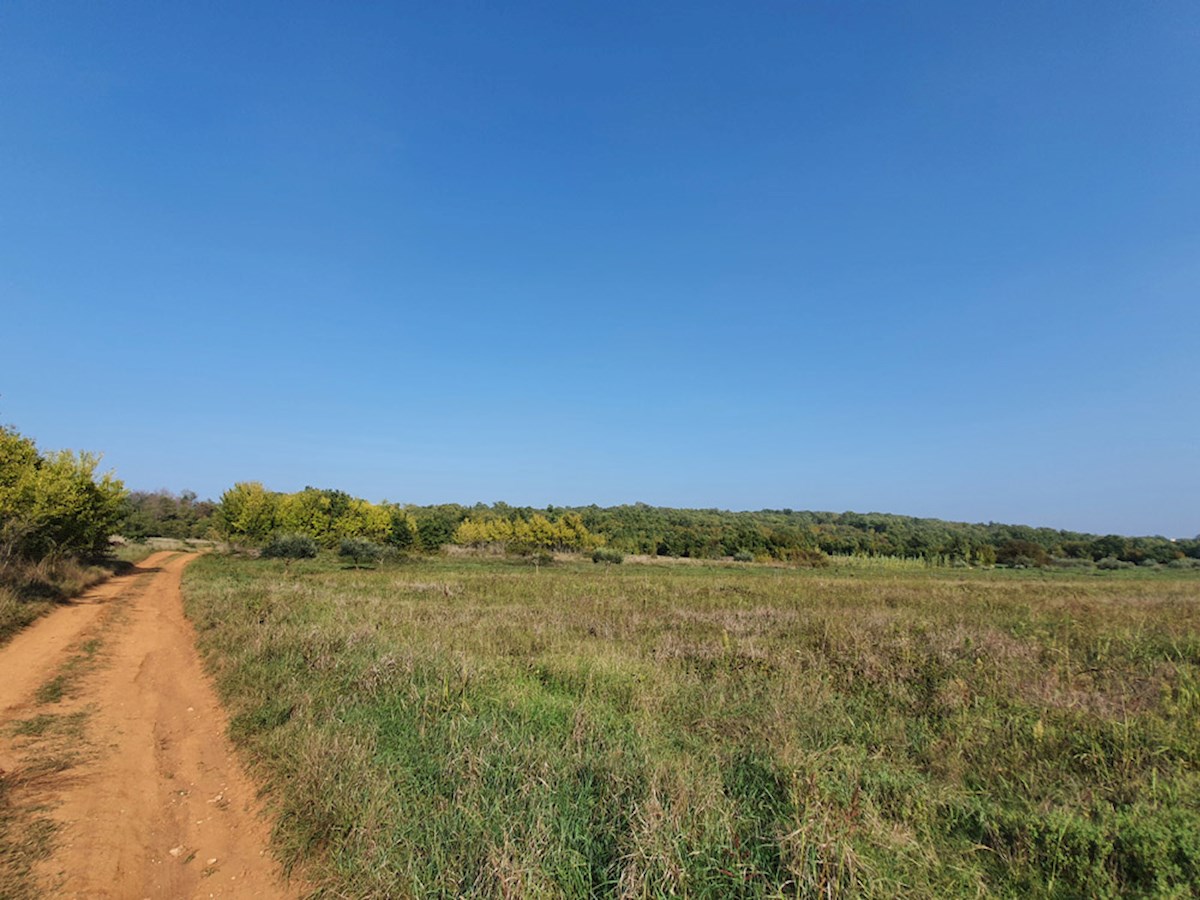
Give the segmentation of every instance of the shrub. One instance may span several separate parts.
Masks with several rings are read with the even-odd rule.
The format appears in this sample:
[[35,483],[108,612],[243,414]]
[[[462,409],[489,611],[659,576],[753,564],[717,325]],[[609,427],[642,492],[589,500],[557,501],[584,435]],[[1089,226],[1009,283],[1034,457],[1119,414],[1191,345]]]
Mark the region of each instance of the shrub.
[[739,550],[733,554],[733,560],[737,562],[752,562],[754,558],[753,554],[746,550]]
[[554,555],[550,551],[543,549],[539,549],[532,552],[529,556],[530,561],[537,567],[552,565],[555,561]]
[[1048,565],[1050,561],[1050,556],[1042,547],[1030,541],[1024,540],[1008,540],[996,549],[996,562],[1014,567],[1039,567]]
[[123,515],[126,494],[123,484],[111,474],[98,474],[99,456],[69,451],[40,452],[32,440],[7,427],[0,426],[0,571],[10,563],[38,560],[46,556],[92,558],[104,557],[109,549],[108,539]]
[[317,556],[319,548],[315,540],[307,535],[293,534],[276,535],[262,551],[261,555],[266,558],[298,559],[313,558]]
[[1096,568],[1103,570],[1109,570],[1130,569],[1135,567],[1134,563],[1121,560],[1110,556],[1099,560],[1096,564]]
[[601,563],[608,564],[621,564],[624,560],[624,555],[621,551],[611,548],[598,548],[592,552],[592,561],[597,564]]
[[779,558],[793,565],[804,567],[817,568],[830,565],[830,559],[822,550],[814,548],[781,548],[778,553]]
[[373,542],[359,538],[348,538],[341,541],[339,555],[352,559],[356,567],[363,564],[378,561],[383,553],[383,547]]

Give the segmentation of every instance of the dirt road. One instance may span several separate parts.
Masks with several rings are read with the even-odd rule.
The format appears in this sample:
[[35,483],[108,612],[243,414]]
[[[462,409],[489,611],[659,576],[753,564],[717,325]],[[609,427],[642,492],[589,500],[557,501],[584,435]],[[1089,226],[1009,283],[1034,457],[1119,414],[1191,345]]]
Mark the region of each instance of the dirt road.
[[[50,841],[51,855],[34,866],[35,892],[49,896],[131,898],[294,897],[303,891],[283,881],[266,849],[270,827],[260,815],[254,787],[236,761],[225,732],[227,719],[198,660],[190,623],[182,616],[180,573],[194,555],[162,552],[145,559],[133,573],[110,581],[27,629],[0,651],[0,768],[17,788],[15,800],[27,809],[40,808],[57,827]],[[44,736],[58,727],[61,739],[51,748]],[[21,773],[39,768],[52,774],[21,779]],[[71,761],[47,765],[50,757]]]

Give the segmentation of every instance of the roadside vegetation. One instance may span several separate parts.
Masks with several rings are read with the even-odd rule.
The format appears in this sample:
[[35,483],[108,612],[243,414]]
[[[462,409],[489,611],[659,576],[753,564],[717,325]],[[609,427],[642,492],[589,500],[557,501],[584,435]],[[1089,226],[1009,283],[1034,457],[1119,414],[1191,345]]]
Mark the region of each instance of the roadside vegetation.
[[60,602],[105,579],[120,562],[111,554],[109,540],[122,518],[126,493],[123,484],[110,473],[98,474],[98,456],[70,451],[41,451],[32,440],[7,427],[0,427],[0,643]]
[[1195,896],[1200,891],[1200,581],[1188,570],[949,569],[895,558],[844,558],[818,569],[739,563],[595,565],[591,553],[533,569],[521,559],[484,555],[351,563],[328,550],[315,558],[261,559],[210,554],[185,573],[185,603],[232,718],[231,734],[255,767],[278,818],[275,842],[287,863],[302,862],[324,896],[689,896],[693,897],[870,896]]

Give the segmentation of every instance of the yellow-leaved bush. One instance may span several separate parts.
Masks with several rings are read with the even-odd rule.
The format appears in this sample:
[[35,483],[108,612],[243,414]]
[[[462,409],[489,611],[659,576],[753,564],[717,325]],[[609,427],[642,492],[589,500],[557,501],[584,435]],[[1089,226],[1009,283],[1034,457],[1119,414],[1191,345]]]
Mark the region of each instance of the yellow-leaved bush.
[[592,549],[604,543],[603,537],[589,532],[578,514],[568,513],[553,521],[539,513],[527,518],[467,518],[455,529],[454,540],[456,544],[471,546],[501,545],[509,549],[533,549],[575,551]]

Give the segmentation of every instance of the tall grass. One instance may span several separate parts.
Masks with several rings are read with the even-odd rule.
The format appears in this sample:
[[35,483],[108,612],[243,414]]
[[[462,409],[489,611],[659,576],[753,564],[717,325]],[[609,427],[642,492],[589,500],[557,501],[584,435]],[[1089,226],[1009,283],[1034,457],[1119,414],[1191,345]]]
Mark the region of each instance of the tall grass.
[[188,567],[184,593],[208,662],[233,713],[232,734],[257,767],[278,817],[275,839],[285,862],[306,862],[309,876],[327,896],[679,896],[704,897],[1007,895],[1189,895],[1200,892],[1200,582],[1193,578],[1115,572],[1111,577],[858,568],[800,571],[758,566],[554,566],[537,571],[496,560],[433,560],[371,571],[346,571],[328,559],[293,563],[206,557]]
[[33,561],[13,559],[0,567],[0,646],[8,641],[15,633],[55,608],[56,604],[69,600],[113,575],[128,571],[133,564],[149,555],[154,550],[146,544],[134,544],[115,548],[109,557],[92,563],[83,562],[71,557],[52,556]]
[[0,573],[0,644],[4,644],[15,633],[54,608],[55,604],[78,594],[109,577],[110,571],[101,567],[82,564],[72,559],[47,559],[35,562],[11,561]]

